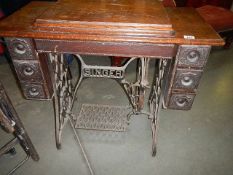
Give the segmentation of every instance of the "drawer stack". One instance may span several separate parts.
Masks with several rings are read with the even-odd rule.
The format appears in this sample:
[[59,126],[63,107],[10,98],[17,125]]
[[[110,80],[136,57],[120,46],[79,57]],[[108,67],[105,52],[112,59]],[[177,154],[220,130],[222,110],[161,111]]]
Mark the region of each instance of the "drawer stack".
[[207,61],[211,47],[209,46],[197,46],[183,45],[179,47],[175,62],[173,68],[173,69],[170,73],[170,77],[168,81],[169,82],[167,88],[165,95],[164,102],[164,107],[171,109],[183,110],[187,110],[191,109],[197,90],[198,85],[202,75],[204,67]]
[[26,99],[39,99],[37,100],[51,99],[52,94],[52,90],[51,81],[49,75],[48,62],[46,54],[39,54],[35,51],[34,44],[32,39],[22,38],[5,38],[6,44],[7,42],[8,49],[12,59],[15,69],[17,75],[23,91],[23,93]]

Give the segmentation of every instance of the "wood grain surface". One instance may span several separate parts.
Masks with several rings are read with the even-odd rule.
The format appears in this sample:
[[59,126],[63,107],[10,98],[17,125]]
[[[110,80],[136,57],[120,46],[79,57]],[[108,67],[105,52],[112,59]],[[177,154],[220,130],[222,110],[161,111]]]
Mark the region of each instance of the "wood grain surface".
[[[91,2],[104,2],[100,4],[102,11],[98,12],[98,9],[93,6],[93,10],[90,14],[86,14],[88,7],[83,11],[79,13],[79,16],[74,16],[78,11],[73,11],[74,14],[68,14],[69,9],[64,8],[67,6],[61,6],[61,3],[67,2],[64,0],[60,2],[32,2],[20,10],[0,22],[0,36],[7,37],[24,37],[46,39],[58,39],[88,41],[111,42],[127,42],[175,44],[208,45],[223,45],[224,41],[220,37],[200,16],[193,8],[166,8],[167,13],[164,12],[163,8],[156,8],[161,6],[156,2],[150,2],[153,0],[135,1],[134,4],[127,0],[121,0],[111,1],[112,2],[116,2],[115,4],[109,3],[110,1],[88,1],[90,7]],[[66,25],[74,25],[74,28],[68,26],[62,27],[62,22],[56,31],[46,29],[42,30],[44,23],[44,28],[54,26],[56,19],[69,21]],[[135,8],[137,13],[141,14],[145,14],[145,16],[141,16],[135,13],[136,16],[130,18],[126,18],[127,14],[133,13],[135,10],[130,8]],[[55,10],[52,15],[51,9],[58,9],[62,7],[64,11],[56,18],[57,11]],[[105,10],[109,9],[115,9],[110,16],[104,16]],[[130,2],[130,6],[122,6],[116,4],[125,2]],[[77,3],[75,7],[80,8],[85,6],[85,2],[80,0],[81,4],[80,7]],[[168,36],[172,29],[175,31],[175,36]],[[122,8],[123,8],[124,13],[115,13]],[[164,29],[165,33],[158,35],[157,34]],[[89,30],[86,29],[90,23],[92,28]],[[87,32],[81,33],[82,26]],[[187,39],[183,36],[193,37],[193,39]],[[167,14],[170,19],[170,25],[168,20]],[[102,21],[107,21],[104,26]],[[95,30],[101,28],[106,30]],[[52,20],[50,24],[48,18]],[[79,29],[75,28],[78,24]],[[111,18],[112,14],[115,18]],[[87,19],[89,19],[88,23],[86,23]],[[73,20],[76,22],[69,22]],[[64,31],[61,30],[63,27]]]

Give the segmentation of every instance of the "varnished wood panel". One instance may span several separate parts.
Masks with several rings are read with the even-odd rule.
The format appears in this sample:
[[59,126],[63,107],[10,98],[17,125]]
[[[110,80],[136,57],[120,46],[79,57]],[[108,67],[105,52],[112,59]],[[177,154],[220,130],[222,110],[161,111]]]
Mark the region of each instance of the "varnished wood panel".
[[78,41],[56,40],[48,40],[36,39],[35,41],[37,49],[40,52],[52,52],[50,51],[59,52],[74,53],[92,55],[100,55],[115,56],[113,55],[130,57],[139,56],[149,57],[160,58],[171,58],[175,56],[176,52],[176,45],[170,44],[152,44],[134,43],[130,43],[122,42],[124,43],[102,42],[86,42]]
[[46,83],[46,88],[44,90],[47,95],[47,99],[51,99],[53,95],[53,87],[51,77],[51,64],[49,60],[48,54],[46,53],[38,53],[39,63],[40,61],[40,67],[43,72],[43,74],[42,74],[44,79],[45,85]]
[[[219,36],[213,28],[208,24],[205,21],[197,12],[194,8],[180,7],[178,8],[168,8],[166,9],[173,25],[173,27],[176,32],[176,42],[181,44],[194,45],[223,45],[224,43],[223,39]],[[185,36],[191,37],[193,39],[185,39]]]
[[60,3],[56,3],[38,18],[36,20],[34,24],[37,28],[37,30],[43,31],[47,31],[51,33],[71,34],[88,35],[93,35],[117,37],[121,36],[154,37],[171,37],[175,34],[164,7],[162,6],[161,2],[153,0],[119,0],[115,1],[107,0],[77,0],[75,1],[61,1]]
[[[34,25],[35,20],[41,15],[49,8],[54,5],[54,3],[48,2],[31,2],[30,4],[23,8],[21,10],[6,18],[0,22],[0,35],[2,36],[25,37],[34,38],[55,39],[59,40],[60,39],[89,41],[120,42],[129,42],[152,43],[161,43],[165,44],[168,43],[172,44],[211,45],[222,45],[225,43],[214,30],[207,24],[205,22],[195,10],[191,8],[168,8],[167,11],[173,28],[176,32],[175,38],[158,38],[154,37],[124,36],[105,36],[105,37],[97,35],[77,35],[57,33],[53,33],[36,30],[36,27]],[[184,39],[184,35],[188,35],[196,37],[194,39]]]
[[[99,23],[105,24],[109,23],[110,25],[115,23],[119,25],[124,24],[127,26],[129,24],[139,25],[139,27],[143,26],[152,27],[164,29],[171,29],[171,25],[167,14],[161,2],[153,0],[114,0],[116,1],[108,0],[74,0],[63,0],[59,2],[61,3],[56,3],[41,16],[37,19],[40,21],[44,21],[46,23],[56,21],[64,20],[65,26],[78,25],[77,21],[82,22],[89,22],[94,24],[99,25]],[[70,24],[66,23],[70,20]]]

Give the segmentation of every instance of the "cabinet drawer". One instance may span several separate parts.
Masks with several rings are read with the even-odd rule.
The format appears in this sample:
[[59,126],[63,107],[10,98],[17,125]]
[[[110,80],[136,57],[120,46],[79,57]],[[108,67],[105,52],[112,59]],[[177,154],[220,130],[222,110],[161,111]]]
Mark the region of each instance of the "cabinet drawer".
[[19,79],[24,81],[37,82],[41,82],[43,81],[42,74],[41,69],[40,71],[40,66],[38,61],[34,61],[30,60],[30,61],[17,60],[13,60],[13,63]]
[[7,44],[8,49],[12,59],[36,59],[35,54],[35,53],[32,40],[27,38],[5,38],[5,40]]
[[46,96],[44,90],[43,85],[37,84],[29,84],[22,82],[21,81],[21,85],[23,90],[24,95],[26,98],[27,99],[46,99]]
[[177,69],[176,72],[173,84],[173,88],[176,89],[180,89],[193,90],[197,89],[200,80],[202,75],[202,71],[198,70],[181,69]]
[[208,46],[198,46],[186,45],[182,45],[184,46],[180,46],[179,49],[177,57],[178,57],[178,67],[192,67],[201,68],[206,64],[208,56],[209,56],[210,48],[212,47]]
[[169,103],[168,108],[172,109],[181,110],[190,110],[192,106],[195,96],[195,94],[190,94],[176,93],[172,93],[170,99]]

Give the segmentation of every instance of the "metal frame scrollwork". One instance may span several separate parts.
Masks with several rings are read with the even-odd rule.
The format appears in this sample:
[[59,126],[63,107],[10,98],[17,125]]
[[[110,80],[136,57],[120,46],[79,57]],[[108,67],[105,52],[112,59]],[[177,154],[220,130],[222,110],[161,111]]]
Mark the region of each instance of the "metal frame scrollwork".
[[[152,154],[154,157],[156,153],[157,131],[158,115],[162,105],[162,99],[165,81],[164,79],[165,69],[169,60],[165,59],[157,59],[156,71],[149,99],[149,112],[143,112],[145,98],[145,94],[146,90],[149,86],[148,75],[150,58],[141,58],[135,57],[128,59],[124,65],[120,67],[104,66],[87,65],[85,63],[80,55],[76,55],[76,58],[80,61],[81,65],[81,72],[80,76],[76,82],[75,86],[72,86],[70,73],[68,65],[62,54],[56,54],[50,53],[50,60],[52,64],[54,72],[53,80],[54,96],[54,101],[56,120],[56,140],[57,148],[61,148],[61,138],[62,130],[67,121],[73,119],[72,110],[74,103],[78,98],[76,97],[78,89],[80,86],[82,81],[87,78],[106,78],[115,79],[122,87],[126,93],[130,102],[132,106],[132,111],[128,115],[128,121],[132,114],[144,114],[148,115],[151,120],[152,138]],[[130,82],[125,79],[125,72],[127,67],[132,61],[137,59],[138,61],[136,81],[134,82]]]
[[52,54],[52,52],[49,56],[53,67],[53,74],[54,72],[53,81],[54,97],[55,119],[55,129],[56,145],[59,150],[61,147],[61,140],[62,130],[69,118],[71,114],[72,116],[71,109],[71,103],[73,98],[72,91],[71,76],[69,72],[68,65],[62,54]]
[[149,106],[150,112],[149,119],[151,119],[152,138],[152,156],[154,156],[156,155],[157,147],[156,149],[157,139],[158,121],[159,110],[160,110],[162,106],[163,94],[165,82],[164,75],[165,77],[165,69],[168,63],[168,60],[166,59],[162,59],[158,60],[158,69],[156,73],[155,72],[154,82],[152,86],[152,88],[149,100]]
[[150,58],[146,58],[142,57],[143,58],[138,58],[138,64],[137,69],[136,82],[132,83],[128,82],[127,80],[123,79],[120,81],[119,82],[123,87],[128,97],[133,108],[133,110],[131,114],[137,114],[141,112],[144,106],[145,96],[145,92],[146,88],[149,88],[148,76],[149,64]]
[[[76,96],[78,89],[80,86],[82,81],[86,78],[106,78],[115,79],[123,88],[133,108],[132,114],[128,115],[139,113],[143,109],[145,94],[145,88],[149,88],[148,75],[148,70],[150,58],[146,58],[142,57],[143,58],[134,57],[130,58],[124,65],[120,67],[104,66],[97,66],[89,65],[85,64],[85,63],[80,55],[76,54],[77,59],[80,61],[81,65],[81,74],[78,81],[77,82],[74,89],[74,94],[73,92],[75,98],[73,98],[71,107],[72,105],[73,107],[74,102],[77,98]],[[133,83],[130,82],[125,79],[125,72],[129,64],[136,59],[138,59],[137,76],[137,80]]]
[[53,74],[52,78],[54,93],[53,101],[54,105],[55,115],[55,131],[56,145],[58,149],[61,149],[61,143],[62,131],[67,122],[68,121],[69,121],[82,152],[82,154],[88,167],[89,171],[91,175],[94,175],[94,172],[88,158],[77,131],[75,130],[72,118],[73,117],[72,112],[72,105],[74,96],[71,81],[71,76],[69,71],[69,67],[63,54],[50,53],[49,56],[52,67],[53,72],[51,73]]

